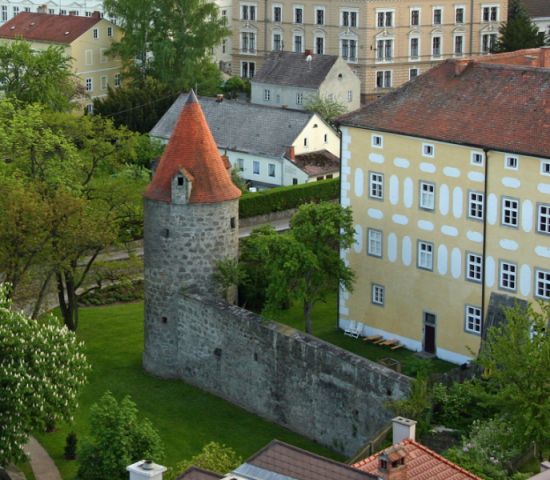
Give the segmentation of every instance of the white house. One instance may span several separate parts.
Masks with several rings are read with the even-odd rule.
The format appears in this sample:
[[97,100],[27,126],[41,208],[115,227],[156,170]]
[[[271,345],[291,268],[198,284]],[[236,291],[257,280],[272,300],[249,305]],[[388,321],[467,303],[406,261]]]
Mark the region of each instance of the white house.
[[[339,176],[339,162],[340,140],[335,131],[316,114],[310,112],[268,107],[222,98],[199,97],[201,106],[220,153],[226,154],[232,165],[240,170],[242,176],[250,185],[261,188],[298,184]],[[150,132],[151,136],[167,143],[188,95],[182,93]]]

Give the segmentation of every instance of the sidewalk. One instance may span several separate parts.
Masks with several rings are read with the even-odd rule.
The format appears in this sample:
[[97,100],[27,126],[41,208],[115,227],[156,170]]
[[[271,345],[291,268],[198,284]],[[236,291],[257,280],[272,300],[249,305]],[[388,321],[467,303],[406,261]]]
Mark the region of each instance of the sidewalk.
[[32,435],[24,448],[25,453],[28,455],[31,467],[35,476],[36,480],[63,480],[54,462],[46,451]]

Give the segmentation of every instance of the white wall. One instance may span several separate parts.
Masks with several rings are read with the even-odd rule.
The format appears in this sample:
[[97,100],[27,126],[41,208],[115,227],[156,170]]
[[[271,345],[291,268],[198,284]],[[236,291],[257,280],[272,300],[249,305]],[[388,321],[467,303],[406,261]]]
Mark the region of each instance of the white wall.
[[[343,59],[339,57],[327,75],[325,80],[320,87],[319,93],[322,98],[332,98],[343,105],[348,112],[360,108],[360,80]],[[349,101],[348,92],[351,92],[351,99]]]
[[[96,11],[103,12],[103,2],[100,0],[73,1],[75,0],[43,0],[0,0],[0,25],[13,18],[14,14],[13,6],[19,7],[19,12],[23,12],[25,8],[30,8],[30,12],[36,13],[39,6],[46,5],[47,11],[53,9],[55,14],[59,14],[61,10],[66,10],[67,15],[71,11],[77,11],[79,16],[85,16],[86,12],[91,12]],[[6,7],[7,17],[4,21],[3,14],[4,9],[1,7]]]
[[[300,87],[286,86],[258,83],[252,81],[251,96],[251,103],[275,107],[280,107],[285,106],[291,109],[300,110],[304,110],[304,106],[308,101],[309,98],[318,94],[317,89],[309,89]],[[297,103],[297,95],[302,93],[302,98],[303,100],[301,105]],[[265,100],[265,90],[269,90],[270,94],[270,100]]]
[[[296,155],[322,150],[327,150],[338,157],[340,154],[340,140],[334,129],[333,129],[322,120],[318,115],[314,115],[307,124],[306,126],[293,143]],[[307,138],[307,146],[304,146],[304,139]],[[327,136],[327,142],[324,141],[325,133]]]

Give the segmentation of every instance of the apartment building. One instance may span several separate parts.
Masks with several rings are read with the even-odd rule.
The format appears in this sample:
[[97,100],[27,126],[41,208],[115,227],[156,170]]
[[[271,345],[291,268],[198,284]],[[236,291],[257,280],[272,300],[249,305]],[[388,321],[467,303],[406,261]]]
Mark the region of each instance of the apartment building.
[[91,17],[94,12],[98,11],[103,18],[103,4],[102,0],[83,0],[81,1],[67,0],[0,0],[0,26],[22,12],[35,13],[42,9],[46,13],[60,15],[70,15]]
[[72,15],[53,15],[46,13],[36,13],[22,12],[0,27],[0,42],[11,42],[19,39],[23,39],[31,43],[32,48],[38,50],[46,49],[52,45],[64,46],[65,54],[72,58],[72,67],[76,76],[80,78],[85,95],[82,103],[90,112],[93,108],[92,99],[107,96],[109,86],[118,87],[121,82],[122,63],[120,59],[107,56],[107,52],[113,42],[119,40],[122,34],[121,29],[109,21],[102,19],[99,12],[93,12],[91,16],[87,17]]
[[[352,206],[357,238],[354,247],[342,254],[357,274],[354,292],[341,292],[339,302],[339,320],[341,328],[357,327],[363,335],[375,335],[398,340],[411,350],[422,351],[458,364],[468,361],[477,354],[486,323],[491,322],[491,315],[501,303],[513,304],[516,299],[526,301],[550,300],[550,128],[545,107],[550,100],[550,69],[537,67],[448,60],[400,88],[341,119],[342,145],[341,197],[343,206]],[[550,65],[550,49],[542,49],[543,65]]]
[[363,96],[375,96],[386,92],[417,76],[443,60],[450,58],[483,54],[488,53],[497,38],[499,25],[507,16],[508,0],[369,0],[365,2],[350,0],[333,0],[329,2],[316,0],[268,0],[261,2],[250,0],[234,0],[233,5],[233,59],[232,64],[233,74],[253,78],[269,52],[280,50],[299,52],[310,50],[314,54],[338,55],[345,59],[360,78]]

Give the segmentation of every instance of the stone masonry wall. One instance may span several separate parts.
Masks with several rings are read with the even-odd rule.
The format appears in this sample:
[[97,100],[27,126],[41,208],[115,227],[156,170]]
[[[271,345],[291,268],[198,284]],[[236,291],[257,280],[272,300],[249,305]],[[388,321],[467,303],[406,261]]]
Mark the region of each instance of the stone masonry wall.
[[234,306],[189,291],[177,297],[166,322],[155,322],[155,339],[147,344],[144,365],[147,371],[163,377],[179,378],[239,405],[246,409],[349,456],[353,454],[392,417],[385,404],[388,400],[404,398],[410,392],[411,379],[375,363],[286,326],[264,320],[260,316]]

